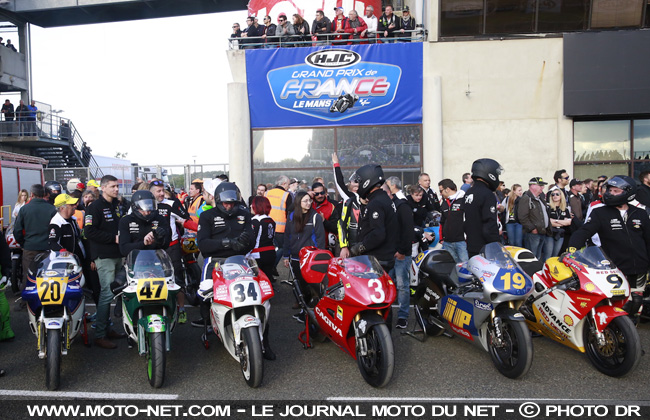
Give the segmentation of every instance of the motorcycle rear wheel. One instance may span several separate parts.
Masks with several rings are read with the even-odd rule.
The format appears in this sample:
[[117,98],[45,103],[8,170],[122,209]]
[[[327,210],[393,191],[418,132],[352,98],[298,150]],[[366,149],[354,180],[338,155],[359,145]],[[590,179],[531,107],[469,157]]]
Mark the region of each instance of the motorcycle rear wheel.
[[51,329],[47,331],[46,365],[46,376],[45,380],[47,389],[52,391],[58,389],[60,385],[61,346],[61,331],[56,329]]
[[146,356],[147,364],[147,373],[150,385],[155,388],[159,388],[163,385],[165,374],[166,357],[165,342],[165,332],[154,332],[152,333],[147,333],[148,347],[148,351]]
[[17,259],[12,259],[11,286],[12,292],[15,294],[20,292],[21,287],[23,278],[22,267],[22,260],[21,262],[22,256]]
[[502,320],[502,328],[503,346],[496,346],[492,341],[491,335],[489,335],[488,342],[489,351],[492,361],[499,372],[505,376],[512,379],[516,379],[526,374],[532,365],[533,351],[533,346],[530,333],[526,325],[522,322],[516,321],[512,321],[504,317]]
[[394,368],[394,349],[392,339],[388,327],[384,324],[378,324],[371,327],[367,334],[366,339],[368,351],[366,356],[362,356],[357,350],[357,360],[359,369],[365,381],[374,387],[381,388],[388,384],[392,376]]
[[585,350],[592,364],[601,372],[609,376],[616,377],[623,377],[635,369],[638,365],[640,361],[642,352],[639,336],[636,328],[631,320],[628,316],[620,316],[613,319],[610,323],[603,331],[606,343],[603,346],[599,346],[594,333],[588,325],[585,326],[584,333],[584,338]]
[[241,331],[243,344],[240,359],[240,364],[244,378],[248,386],[256,389],[261,384],[263,376],[263,360],[261,342],[257,328],[246,328]]

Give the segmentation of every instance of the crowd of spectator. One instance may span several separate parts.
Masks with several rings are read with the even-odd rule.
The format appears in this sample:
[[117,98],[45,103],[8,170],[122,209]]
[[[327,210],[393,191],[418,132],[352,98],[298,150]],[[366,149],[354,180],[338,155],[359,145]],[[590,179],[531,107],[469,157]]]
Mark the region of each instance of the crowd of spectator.
[[20,100],[17,108],[14,108],[14,106],[9,99],[6,99],[4,103],[0,109],[0,113],[3,115],[4,121],[2,124],[2,132],[9,136],[15,135],[26,136],[33,136],[37,135],[37,130],[36,119],[38,109],[34,100],[31,100],[30,105],[26,105],[22,99]]
[[344,7],[334,7],[335,16],[330,20],[322,9],[318,9],[310,27],[307,18],[297,13],[290,16],[282,13],[277,17],[277,24],[273,23],[271,16],[248,16],[246,20],[246,27],[242,29],[239,23],[234,23],[232,27],[231,41],[237,39],[238,47],[243,49],[256,48],[267,48],[322,45],[328,44],[341,45],[393,42],[410,42],[417,27],[415,19],[411,14],[408,6],[403,9],[401,17],[396,15],[392,6],[388,5],[383,7],[382,14],[377,18],[373,6],[367,6],[363,17],[354,9],[350,10],[346,17]]

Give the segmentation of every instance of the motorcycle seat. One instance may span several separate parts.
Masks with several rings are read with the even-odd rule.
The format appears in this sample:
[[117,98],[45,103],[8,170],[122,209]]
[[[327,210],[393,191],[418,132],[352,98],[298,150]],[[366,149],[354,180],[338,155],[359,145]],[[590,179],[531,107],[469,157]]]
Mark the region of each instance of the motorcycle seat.
[[546,261],[546,268],[554,281],[559,282],[572,277],[573,273],[572,270],[563,263],[562,263],[558,257],[552,257]]

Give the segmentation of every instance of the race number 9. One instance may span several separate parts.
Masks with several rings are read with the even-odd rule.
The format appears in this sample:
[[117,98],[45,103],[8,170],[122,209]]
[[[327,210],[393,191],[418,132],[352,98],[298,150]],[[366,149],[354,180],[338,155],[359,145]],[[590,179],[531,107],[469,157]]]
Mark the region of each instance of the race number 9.
[[385,299],[385,293],[383,289],[382,284],[379,279],[370,279],[368,283],[368,288],[374,289],[374,293],[370,295],[370,300],[374,303],[383,303]]
[[615,286],[611,289],[617,289],[622,285],[623,281],[621,277],[617,274],[611,274],[606,277],[607,282],[614,285]]

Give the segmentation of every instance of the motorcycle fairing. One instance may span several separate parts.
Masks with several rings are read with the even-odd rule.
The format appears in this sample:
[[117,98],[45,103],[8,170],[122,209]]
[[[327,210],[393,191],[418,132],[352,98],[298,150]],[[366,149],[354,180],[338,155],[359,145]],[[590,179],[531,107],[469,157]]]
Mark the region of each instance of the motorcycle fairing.
[[[146,352],[146,334],[160,332],[165,333],[166,339],[166,343],[169,343],[169,331],[168,327],[169,321],[168,317],[157,314],[152,314],[143,317],[138,320],[137,328],[138,336],[138,349],[139,355],[144,355]],[[167,345],[167,351],[170,351],[169,345]]]
[[475,323],[474,312],[474,305],[457,295],[447,295],[442,298],[440,302],[440,313],[443,318],[447,320],[449,326],[455,333],[473,341],[472,336],[478,335],[478,331],[475,325],[481,322]]
[[261,341],[263,338],[263,333],[261,332],[259,327],[263,324],[259,319],[254,316],[247,314],[240,316],[234,323],[233,328],[233,334],[235,343],[240,343],[242,339],[241,336],[241,330],[248,328],[256,328]]
[[595,308],[595,312],[597,325],[599,331],[601,331],[609,325],[614,318],[622,316],[627,316],[628,314],[626,311],[619,307],[613,306],[603,305]]

